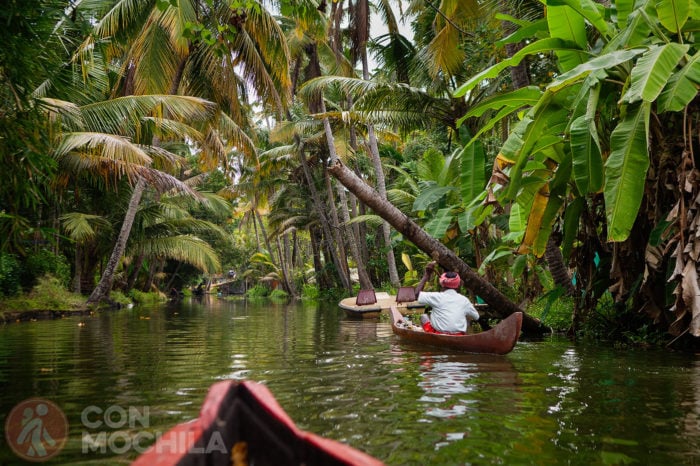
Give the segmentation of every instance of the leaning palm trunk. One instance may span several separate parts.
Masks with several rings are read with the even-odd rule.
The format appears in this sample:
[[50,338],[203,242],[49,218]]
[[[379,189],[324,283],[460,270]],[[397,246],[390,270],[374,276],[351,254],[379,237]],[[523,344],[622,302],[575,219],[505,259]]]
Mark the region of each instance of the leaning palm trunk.
[[132,228],[139,204],[146,187],[146,182],[143,177],[139,177],[133,191],[121,229],[114,248],[99,282],[91,294],[87,301],[88,304],[94,304],[108,300],[112,287],[114,279],[114,274],[125,250],[128,239]]
[[[522,310],[492,285],[481,277],[468,266],[465,262],[439,241],[429,235],[406,215],[386,200],[380,198],[378,193],[339,161],[337,161],[327,169],[336,179],[385,220],[423,251],[434,259],[445,269],[458,272],[468,288],[490,305],[493,314],[501,318]],[[543,334],[551,331],[537,319],[525,314],[523,322],[523,331],[532,334]]]

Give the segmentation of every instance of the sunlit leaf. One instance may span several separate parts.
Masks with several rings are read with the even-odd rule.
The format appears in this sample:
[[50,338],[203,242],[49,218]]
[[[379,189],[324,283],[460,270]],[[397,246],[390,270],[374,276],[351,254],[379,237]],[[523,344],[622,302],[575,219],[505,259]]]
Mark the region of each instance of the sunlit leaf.
[[549,1],[546,11],[548,25],[551,37],[563,39],[571,42],[575,44],[579,47],[580,51],[557,51],[558,63],[560,70],[565,72],[586,61],[588,54],[584,52],[587,42],[584,18],[570,7],[566,5],[557,5]]
[[475,143],[468,146],[463,149],[459,156],[460,162],[460,180],[462,203],[469,204],[483,191],[486,184],[486,158],[481,142],[477,141]]
[[700,86],[700,52],[697,52],[680,71],[673,75],[660,95],[657,100],[657,108],[659,112],[672,111],[680,111],[696,97]]
[[495,65],[475,75],[457,88],[453,96],[460,97],[464,95],[484,80],[498,76],[500,72],[509,67],[518,65],[526,56],[542,52],[542,53],[559,50],[563,51],[568,50],[575,52],[579,50],[566,41],[556,38],[547,38],[532,43],[524,47],[510,58],[502,61]]
[[680,32],[688,19],[690,11],[690,0],[657,0],[656,7],[658,18],[661,24],[668,30],[674,33]]
[[438,239],[443,237],[454,220],[451,207],[441,209],[436,212],[434,217],[424,226],[425,231],[430,235]]
[[647,52],[642,55],[637,62],[631,73],[631,85],[627,92],[623,97],[623,101],[633,103],[641,99],[648,102],[654,101],[659,95],[666,85],[675,68],[682,57],[689,50],[689,45],[685,45],[676,43],[671,43],[660,46],[653,47]]

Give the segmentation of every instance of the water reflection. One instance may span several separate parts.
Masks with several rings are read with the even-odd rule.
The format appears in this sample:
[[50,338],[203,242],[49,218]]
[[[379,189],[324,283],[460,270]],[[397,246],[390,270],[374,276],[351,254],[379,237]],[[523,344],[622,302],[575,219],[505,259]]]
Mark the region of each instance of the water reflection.
[[[428,349],[397,341],[388,322],[347,320],[334,304],[226,301],[206,296],[161,307],[141,307],[84,318],[10,325],[0,328],[0,423],[15,404],[32,395],[54,400],[67,414],[71,429],[69,441],[55,463],[85,463],[81,442],[84,430],[79,417],[86,406],[149,407],[149,431],[158,432],[196,416],[209,386],[219,379],[251,379],[265,384],[300,428],[350,444],[392,465],[531,464],[616,464],[629,461],[645,464],[692,464],[700,450],[700,362],[696,357],[660,351],[618,351],[595,345],[575,345],[563,338],[521,343],[507,356],[474,355]],[[133,450],[119,453],[107,451],[90,455],[99,464],[125,463],[137,454]],[[16,459],[5,444],[0,444],[0,464],[14,464]]]

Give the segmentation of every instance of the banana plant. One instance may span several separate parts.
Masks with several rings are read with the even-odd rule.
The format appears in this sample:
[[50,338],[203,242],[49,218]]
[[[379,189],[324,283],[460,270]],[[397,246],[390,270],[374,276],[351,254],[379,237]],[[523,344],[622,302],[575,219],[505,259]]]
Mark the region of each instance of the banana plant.
[[[462,84],[455,92],[455,96],[467,96],[526,58],[555,53],[559,69],[549,83],[497,96],[470,110],[469,118],[489,109],[495,116],[486,124],[492,126],[504,119],[517,117],[518,121],[498,154],[489,186],[499,203],[515,206],[510,212],[523,226],[519,252],[542,256],[553,225],[564,224],[564,250],[571,250],[577,242],[577,233],[583,219],[603,214],[599,224],[585,230],[588,235],[600,235],[599,244],[612,244],[613,266],[610,272],[611,286],[621,300],[632,293],[645,267],[643,256],[632,263],[625,262],[625,257],[632,258],[638,241],[645,249],[645,236],[670,215],[682,231],[684,221],[673,210],[679,197],[695,188],[682,184],[671,189],[674,195],[660,193],[666,188],[654,190],[654,180],[677,178],[676,168],[685,166],[683,153],[692,149],[684,116],[697,115],[697,96],[700,83],[700,55],[697,32],[700,6],[691,0],[655,1],[618,1],[607,7],[591,0],[542,0],[546,13],[545,20],[532,22],[519,21],[520,29],[501,43],[529,39],[529,44],[513,56],[484,70]],[[690,312],[677,317],[687,319],[692,314],[692,334],[700,336],[700,302],[688,298],[691,284],[680,282],[675,305]],[[662,149],[667,145],[680,147],[674,155]],[[667,156],[675,158],[675,162],[667,163]],[[660,297],[659,307],[666,305]]]

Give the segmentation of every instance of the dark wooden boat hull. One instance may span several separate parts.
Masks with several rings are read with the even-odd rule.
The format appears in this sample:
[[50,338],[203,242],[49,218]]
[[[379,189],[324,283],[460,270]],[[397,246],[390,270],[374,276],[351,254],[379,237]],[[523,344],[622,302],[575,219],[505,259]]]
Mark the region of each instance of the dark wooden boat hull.
[[522,324],[523,314],[519,312],[514,313],[489,330],[478,333],[465,335],[448,335],[431,333],[404,328],[399,325],[403,318],[398,309],[392,306],[391,311],[392,331],[402,340],[424,345],[446,348],[474,353],[507,354],[513,349],[519,337]]
[[382,462],[347,445],[299,429],[277,402],[266,386],[250,381],[237,382],[231,381],[221,381],[212,386],[202,406],[199,417],[195,420],[177,425],[159,438],[157,442],[133,462],[131,466],[208,465],[236,466],[241,465],[265,465],[274,466],[295,465],[382,466]]

